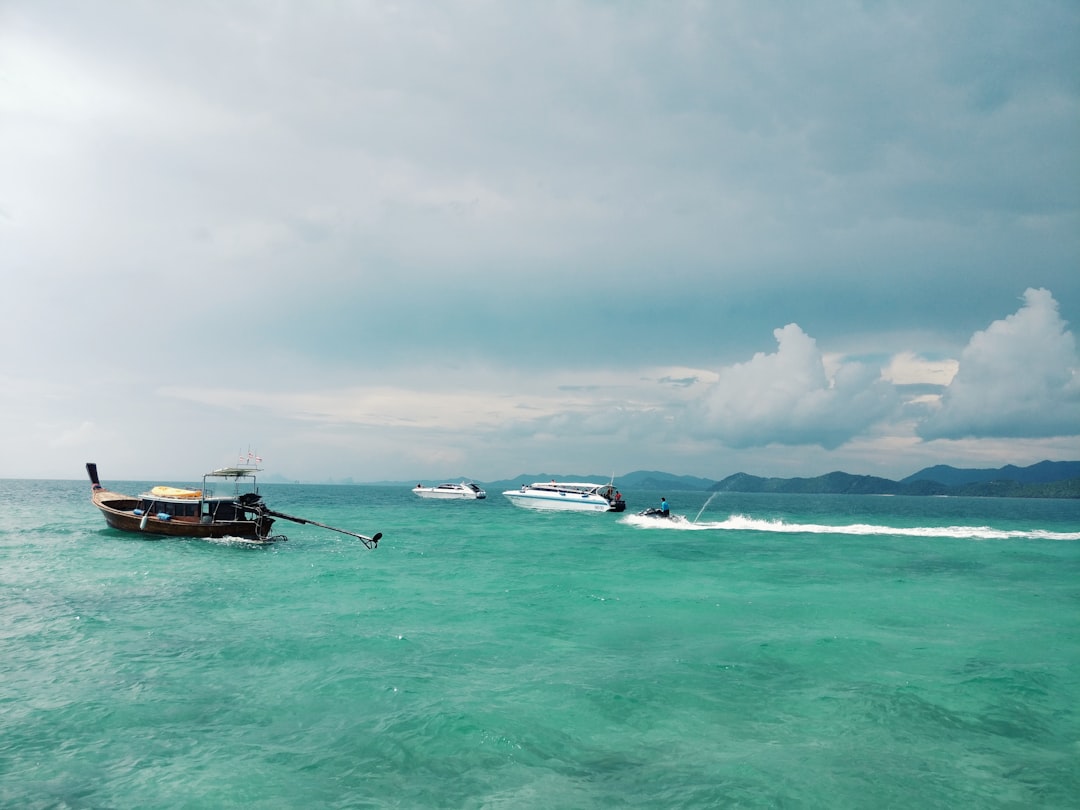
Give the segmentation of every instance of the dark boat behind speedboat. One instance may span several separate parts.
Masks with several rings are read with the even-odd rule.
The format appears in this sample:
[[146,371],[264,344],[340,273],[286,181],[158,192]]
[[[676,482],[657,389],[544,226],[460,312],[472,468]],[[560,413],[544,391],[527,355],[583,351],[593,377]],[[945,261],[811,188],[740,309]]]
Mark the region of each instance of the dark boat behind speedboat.
[[367,548],[375,548],[382,534],[378,533],[370,537],[272,510],[265,503],[257,488],[255,474],[260,469],[250,466],[225,467],[203,475],[203,487],[199,490],[160,486],[138,496],[130,496],[106,490],[100,483],[96,463],[86,463],[87,472],[92,483],[92,502],[103,514],[109,527],[127,532],[172,537],[213,539],[236,538],[258,543],[267,543],[288,539],[283,535],[271,534],[276,518],[313,525],[360,539]]

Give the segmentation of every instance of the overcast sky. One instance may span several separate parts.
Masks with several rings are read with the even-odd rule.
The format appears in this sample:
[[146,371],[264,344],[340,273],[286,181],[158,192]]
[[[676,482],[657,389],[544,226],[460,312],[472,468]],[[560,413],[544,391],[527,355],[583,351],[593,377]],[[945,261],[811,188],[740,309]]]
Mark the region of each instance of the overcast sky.
[[616,473],[653,469],[720,479],[730,474],[815,475],[837,470],[899,478],[937,462],[973,468],[1080,458],[1080,362],[1074,328],[1080,318],[1080,3],[1062,2],[500,2],[68,2],[0,1],[0,477],[78,478],[92,459],[108,479],[190,480],[253,449],[270,472],[301,480],[498,479],[525,473]]

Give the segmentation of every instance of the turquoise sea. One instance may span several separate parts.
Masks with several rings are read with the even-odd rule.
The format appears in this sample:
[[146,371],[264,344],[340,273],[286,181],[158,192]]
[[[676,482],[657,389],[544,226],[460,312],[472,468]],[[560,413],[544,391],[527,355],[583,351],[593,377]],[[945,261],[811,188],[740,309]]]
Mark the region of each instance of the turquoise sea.
[[[107,529],[84,481],[0,481],[0,808],[1076,808],[1080,803],[1080,501],[666,493],[685,524],[649,524],[632,514],[659,501],[659,493],[628,492],[626,515],[538,513],[512,507],[497,491],[481,502],[420,501],[405,487],[263,485],[270,507],[362,533],[385,532],[378,550],[313,526],[279,523],[290,539],[272,546],[134,537]],[[104,481],[111,490],[138,493],[156,482]]]

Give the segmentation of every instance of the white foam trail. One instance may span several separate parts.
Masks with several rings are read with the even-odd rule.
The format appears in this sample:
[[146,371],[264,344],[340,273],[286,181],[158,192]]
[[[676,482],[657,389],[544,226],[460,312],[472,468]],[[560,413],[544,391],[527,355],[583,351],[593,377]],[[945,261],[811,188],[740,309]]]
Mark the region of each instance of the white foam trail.
[[259,547],[269,545],[264,541],[254,540],[249,538],[228,535],[218,538],[199,538],[213,544],[234,546],[235,545],[244,546]]
[[789,523],[782,520],[766,520],[735,514],[722,521],[689,523],[685,520],[667,520],[631,515],[622,518],[621,522],[641,528],[693,531],[712,530],[749,531],[786,534],[834,534],[864,536],[876,535],[989,539],[1080,540],[1080,532],[1058,532],[1042,530],[1004,530],[986,526],[904,527],[868,524],[830,525],[798,523]]

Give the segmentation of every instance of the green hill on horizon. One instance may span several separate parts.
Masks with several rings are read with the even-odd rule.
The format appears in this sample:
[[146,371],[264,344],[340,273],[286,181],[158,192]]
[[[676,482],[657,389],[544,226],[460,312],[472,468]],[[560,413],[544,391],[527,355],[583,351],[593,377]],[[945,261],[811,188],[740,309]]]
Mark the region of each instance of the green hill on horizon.
[[[1008,465],[994,469],[964,469],[942,464],[928,467],[898,481],[876,476],[835,471],[820,476],[785,478],[755,476],[744,472],[738,472],[719,481],[695,476],[673,474],[661,471],[634,471],[615,477],[615,484],[624,490],[663,491],[678,492],[695,491],[762,492],[816,494],[868,494],[926,496],[943,495],[966,496],[1080,498],[1080,461],[1043,461],[1026,467]],[[590,481],[601,483],[610,480],[610,475],[584,474],[538,473],[518,475],[514,478],[487,482],[465,476],[450,476],[439,481],[471,480],[488,490],[489,495],[538,481]],[[414,486],[415,480],[408,482],[370,482],[375,485],[398,486]]]
[[838,471],[811,478],[765,478],[739,473],[727,477],[713,486],[712,491],[815,494],[857,494],[937,496],[1064,498],[1080,498],[1080,462],[1042,462],[1023,469],[1012,465],[994,470],[961,470],[944,465],[928,468],[900,481],[865,475],[854,475]]

